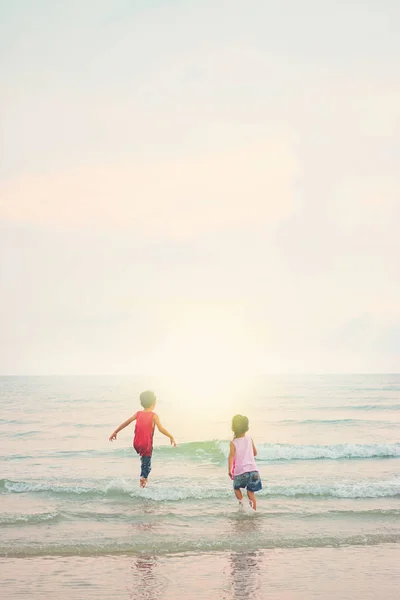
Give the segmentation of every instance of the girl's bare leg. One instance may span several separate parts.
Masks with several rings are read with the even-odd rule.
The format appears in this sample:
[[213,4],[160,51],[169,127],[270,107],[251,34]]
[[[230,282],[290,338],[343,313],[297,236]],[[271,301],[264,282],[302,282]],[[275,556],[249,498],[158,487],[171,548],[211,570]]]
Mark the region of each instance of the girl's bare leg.
[[249,500],[250,505],[253,510],[256,511],[257,504],[256,501],[255,493],[248,490],[247,489],[247,493]]
[[235,495],[239,502],[240,507],[243,507],[242,500],[243,502],[243,497],[242,493],[240,489],[236,490],[236,488],[234,491]]

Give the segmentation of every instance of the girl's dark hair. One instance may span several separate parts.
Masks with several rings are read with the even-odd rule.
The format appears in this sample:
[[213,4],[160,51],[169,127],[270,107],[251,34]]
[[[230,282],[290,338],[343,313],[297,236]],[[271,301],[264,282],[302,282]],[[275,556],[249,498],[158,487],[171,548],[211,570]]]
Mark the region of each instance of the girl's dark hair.
[[155,394],[151,391],[145,391],[140,394],[140,402],[142,407],[146,409],[151,407],[156,402],[156,398]]
[[239,414],[233,417],[232,422],[232,430],[234,433],[235,437],[242,435],[248,431],[249,427],[249,421],[247,417]]

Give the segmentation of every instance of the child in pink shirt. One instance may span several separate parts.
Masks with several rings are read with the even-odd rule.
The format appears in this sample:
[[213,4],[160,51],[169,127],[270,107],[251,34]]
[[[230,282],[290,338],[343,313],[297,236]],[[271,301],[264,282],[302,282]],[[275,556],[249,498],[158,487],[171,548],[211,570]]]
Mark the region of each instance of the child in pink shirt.
[[234,434],[233,441],[230,442],[230,451],[228,461],[228,473],[230,478],[233,479],[233,487],[235,495],[238,500],[241,507],[243,506],[243,497],[241,488],[246,488],[251,508],[256,511],[256,503],[255,492],[260,491],[262,487],[260,476],[256,466],[255,457],[257,453],[253,440],[246,435],[249,428],[249,422],[247,416],[235,415],[232,421],[232,430]]

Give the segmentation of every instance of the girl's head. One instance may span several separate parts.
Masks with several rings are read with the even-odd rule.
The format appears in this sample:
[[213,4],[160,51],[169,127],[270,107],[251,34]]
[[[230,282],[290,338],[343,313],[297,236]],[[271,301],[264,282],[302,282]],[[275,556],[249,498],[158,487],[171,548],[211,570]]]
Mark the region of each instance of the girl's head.
[[247,417],[239,414],[233,417],[232,422],[232,430],[235,436],[235,437],[239,437],[243,435],[248,431],[249,427],[249,421]]

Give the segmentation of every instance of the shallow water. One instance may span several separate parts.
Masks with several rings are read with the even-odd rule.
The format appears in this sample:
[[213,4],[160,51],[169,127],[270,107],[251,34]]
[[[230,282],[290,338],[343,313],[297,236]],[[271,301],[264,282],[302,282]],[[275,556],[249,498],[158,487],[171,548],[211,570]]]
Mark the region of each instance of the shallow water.
[[[82,585],[95,585],[83,565],[106,564],[110,570],[133,569],[149,555],[165,574],[170,568],[180,572],[184,563],[208,565],[213,573],[213,557],[227,570],[234,557],[256,553],[264,567],[271,559],[276,565],[303,549],[314,556],[338,549],[333,560],[363,555],[378,556],[383,569],[384,557],[398,553],[400,537],[400,376],[396,375],[354,376],[274,377],[253,381],[245,395],[240,389],[234,397],[191,401],[177,396],[161,381],[152,381],[159,396],[157,411],[164,425],[173,432],[179,443],[177,450],[167,446],[165,438],[156,435],[152,472],[147,490],[138,488],[138,460],[132,448],[132,428],[122,431],[113,445],[107,441],[111,431],[137,409],[136,397],[148,383],[123,378],[0,378],[0,553],[9,566],[20,560],[21,578],[39,561],[44,565],[70,565],[72,579],[80,568]],[[258,464],[264,488],[258,495],[259,513],[238,513],[226,467],[231,415],[238,411],[249,415],[252,435],[258,448]],[[11,594],[18,598],[18,585],[10,578],[7,584]]]

